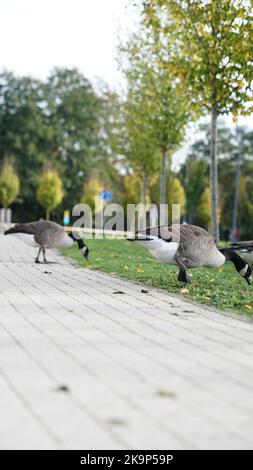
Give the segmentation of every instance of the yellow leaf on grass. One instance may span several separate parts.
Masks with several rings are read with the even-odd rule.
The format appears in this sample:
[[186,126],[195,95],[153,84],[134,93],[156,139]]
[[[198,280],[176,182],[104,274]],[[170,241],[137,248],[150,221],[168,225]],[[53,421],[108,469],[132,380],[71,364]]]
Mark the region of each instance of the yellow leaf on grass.
[[128,270],[129,268],[126,264],[124,267],[125,270]]
[[245,304],[244,307],[249,310],[252,311],[253,311],[253,306],[248,304]]
[[182,290],[181,288],[180,294],[185,295],[189,294],[189,290],[185,288],[183,288]]
[[137,268],[136,271],[136,272],[141,273],[145,272],[143,271],[145,270],[141,268]]

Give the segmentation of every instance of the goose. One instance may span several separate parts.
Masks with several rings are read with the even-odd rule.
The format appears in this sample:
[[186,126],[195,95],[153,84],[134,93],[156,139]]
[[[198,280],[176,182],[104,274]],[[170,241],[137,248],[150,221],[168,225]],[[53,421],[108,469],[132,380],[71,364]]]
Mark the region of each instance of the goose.
[[237,272],[245,279],[248,284],[251,284],[251,279],[252,269],[233,249],[219,249],[210,233],[198,226],[188,224],[186,225],[175,224],[173,225],[165,225],[147,228],[146,231],[142,231],[136,232],[134,238],[129,238],[128,241],[136,241],[148,249],[155,258],[167,264],[177,265],[179,268],[178,280],[185,283],[190,283],[190,279],[188,273],[188,268],[206,267],[219,268],[224,264],[226,260],[230,260],[234,265]]
[[88,258],[89,251],[82,239],[76,238],[73,232],[67,234],[62,226],[52,221],[46,221],[42,218],[41,220],[22,224],[17,224],[5,232],[4,235],[13,235],[24,241],[27,245],[40,248],[35,259],[35,263],[40,263],[39,258],[42,251],[43,255],[43,259],[44,263],[47,263],[45,251],[49,249],[61,247],[72,247],[75,241],[76,242],[81,253],[87,260]]
[[231,249],[232,249],[240,255],[241,257],[242,258],[252,266],[253,264],[253,240],[249,241],[245,241],[235,242],[230,244]]

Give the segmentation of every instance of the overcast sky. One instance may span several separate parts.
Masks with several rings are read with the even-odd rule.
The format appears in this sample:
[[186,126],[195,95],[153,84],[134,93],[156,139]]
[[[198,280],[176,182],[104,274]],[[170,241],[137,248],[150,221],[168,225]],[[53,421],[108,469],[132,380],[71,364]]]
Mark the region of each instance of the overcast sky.
[[127,0],[0,0],[0,18],[1,22],[0,33],[1,52],[0,57],[0,68],[6,68],[20,74],[30,74],[39,78],[45,78],[53,66],[78,67],[86,76],[92,80],[97,77],[104,78],[112,87],[117,86],[121,78],[117,70],[116,53],[117,37],[133,27],[134,22],[132,9],[128,6]]

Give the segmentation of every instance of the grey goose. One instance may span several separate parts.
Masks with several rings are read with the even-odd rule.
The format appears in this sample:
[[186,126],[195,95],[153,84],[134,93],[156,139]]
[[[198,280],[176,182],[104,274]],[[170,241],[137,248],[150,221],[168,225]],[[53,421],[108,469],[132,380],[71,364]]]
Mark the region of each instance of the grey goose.
[[230,260],[234,265],[237,272],[250,284],[252,271],[251,267],[232,249],[219,249],[210,233],[198,226],[187,224],[185,225],[176,224],[172,225],[165,225],[147,228],[145,231],[136,232],[134,238],[129,238],[128,241],[137,241],[147,248],[156,259],[168,264],[177,265],[179,268],[178,280],[188,284],[190,280],[188,273],[188,268],[207,267],[218,268],[222,266],[226,260]]
[[45,254],[46,249],[49,249],[61,247],[72,247],[75,241],[78,245],[79,251],[87,260],[89,251],[82,239],[75,238],[75,234],[71,233],[67,234],[62,226],[54,222],[41,219],[39,221],[29,222],[31,223],[17,224],[5,232],[4,235],[14,235],[29,245],[35,247],[39,248],[38,254],[35,260],[36,263],[40,263],[39,258],[42,251],[43,255],[43,259],[44,263],[48,263]]

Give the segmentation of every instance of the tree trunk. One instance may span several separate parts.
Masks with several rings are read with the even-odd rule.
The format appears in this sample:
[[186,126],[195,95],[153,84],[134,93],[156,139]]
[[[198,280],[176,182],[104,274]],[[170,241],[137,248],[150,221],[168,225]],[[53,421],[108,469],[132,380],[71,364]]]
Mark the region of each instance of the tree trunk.
[[218,209],[218,176],[217,153],[217,120],[218,116],[217,111],[215,106],[213,104],[211,111],[211,130],[210,153],[210,177],[211,199],[211,217],[212,233],[214,238],[217,243],[219,242],[219,232]]
[[160,186],[160,204],[164,204],[167,202],[166,193],[166,187],[167,167],[167,154],[166,147],[162,147],[162,160],[161,167]]
[[46,209],[46,220],[49,221],[50,219],[50,209]]
[[146,206],[147,198],[147,178],[145,174],[143,177],[143,202]]
[[233,211],[232,230],[233,234],[235,234],[237,230],[237,224],[238,204],[239,200],[240,184],[241,169],[242,151],[241,144],[240,146],[237,157],[236,174],[235,187],[234,202]]
[[141,202],[143,205],[141,210],[139,213],[140,220],[139,223],[139,229],[146,230],[147,217],[146,208],[147,188],[147,178],[145,174],[143,176],[141,189],[140,196]]

